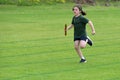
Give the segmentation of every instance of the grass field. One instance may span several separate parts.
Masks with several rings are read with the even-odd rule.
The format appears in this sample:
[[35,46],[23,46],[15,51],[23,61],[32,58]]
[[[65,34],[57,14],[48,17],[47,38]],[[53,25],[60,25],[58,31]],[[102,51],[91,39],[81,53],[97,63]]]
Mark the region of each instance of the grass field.
[[120,71],[119,73],[120,67],[120,35],[119,37],[120,31],[120,8],[118,7],[102,7],[98,6],[94,7],[84,7],[84,8],[88,15],[86,17],[91,20],[94,24],[96,31],[96,35],[94,36],[91,35],[91,31],[89,26],[87,27],[88,35],[93,39],[94,43],[93,47],[89,47],[88,44],[86,48],[82,50],[88,62],[84,64],[80,64],[79,61],[80,60],[77,54],[74,49],[73,36],[73,29],[69,31],[67,36],[65,37],[63,32],[64,24],[70,24],[73,14],[71,10],[73,4],[58,4],[56,5],[51,5],[47,6],[47,5],[22,7],[7,5],[0,5],[0,80],[120,80]]

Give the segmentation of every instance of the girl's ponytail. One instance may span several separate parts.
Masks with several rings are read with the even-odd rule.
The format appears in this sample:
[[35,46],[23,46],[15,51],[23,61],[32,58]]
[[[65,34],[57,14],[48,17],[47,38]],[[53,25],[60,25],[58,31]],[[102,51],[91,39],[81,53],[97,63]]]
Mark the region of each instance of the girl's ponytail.
[[86,12],[82,11],[81,12],[81,13],[84,17],[86,14]]

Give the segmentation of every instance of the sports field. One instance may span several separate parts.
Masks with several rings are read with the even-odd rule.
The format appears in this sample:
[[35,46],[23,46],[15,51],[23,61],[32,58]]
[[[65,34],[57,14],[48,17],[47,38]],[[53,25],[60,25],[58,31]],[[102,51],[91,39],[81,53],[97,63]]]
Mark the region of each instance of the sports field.
[[87,16],[86,17],[91,20],[94,24],[96,31],[96,35],[92,36],[90,27],[88,25],[87,30],[88,34],[94,42],[93,48],[88,45],[87,46],[86,48],[82,50],[88,62],[84,64],[80,64],[79,61],[80,60],[77,54],[74,49],[73,34],[73,29],[69,31],[67,36],[65,38],[64,33],[64,24],[70,24],[72,19],[73,15],[71,8],[72,8],[73,4],[59,4],[55,5],[51,5],[31,6],[20,6],[22,7],[7,5],[0,5],[0,80],[120,80],[120,35],[119,37],[120,31],[120,7],[102,7],[98,6],[94,7],[84,7],[83,9],[87,12]]

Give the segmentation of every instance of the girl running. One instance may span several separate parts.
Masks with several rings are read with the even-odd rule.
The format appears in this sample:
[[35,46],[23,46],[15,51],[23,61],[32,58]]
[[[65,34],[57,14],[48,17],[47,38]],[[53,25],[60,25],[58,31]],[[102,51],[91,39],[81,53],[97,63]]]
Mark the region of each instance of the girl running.
[[83,48],[85,48],[87,43],[88,43],[91,47],[93,43],[91,39],[87,36],[86,29],[86,24],[88,23],[91,28],[93,36],[95,33],[95,31],[93,23],[91,21],[84,17],[86,14],[82,9],[83,8],[79,5],[75,5],[72,10],[73,10],[74,14],[74,18],[73,16],[71,25],[68,26],[66,31],[67,31],[74,27],[74,47],[81,60],[80,59],[80,63],[84,63],[87,62],[84,56],[83,55],[82,51],[80,50]]

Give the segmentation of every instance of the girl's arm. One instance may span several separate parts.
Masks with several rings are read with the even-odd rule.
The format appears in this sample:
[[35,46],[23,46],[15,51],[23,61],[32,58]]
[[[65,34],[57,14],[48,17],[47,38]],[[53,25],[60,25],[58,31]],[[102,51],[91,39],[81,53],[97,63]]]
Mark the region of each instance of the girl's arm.
[[93,36],[95,33],[95,29],[93,24],[92,21],[89,21],[88,23],[91,28]]
[[67,27],[67,31],[70,30],[73,26],[73,24],[72,24]]

